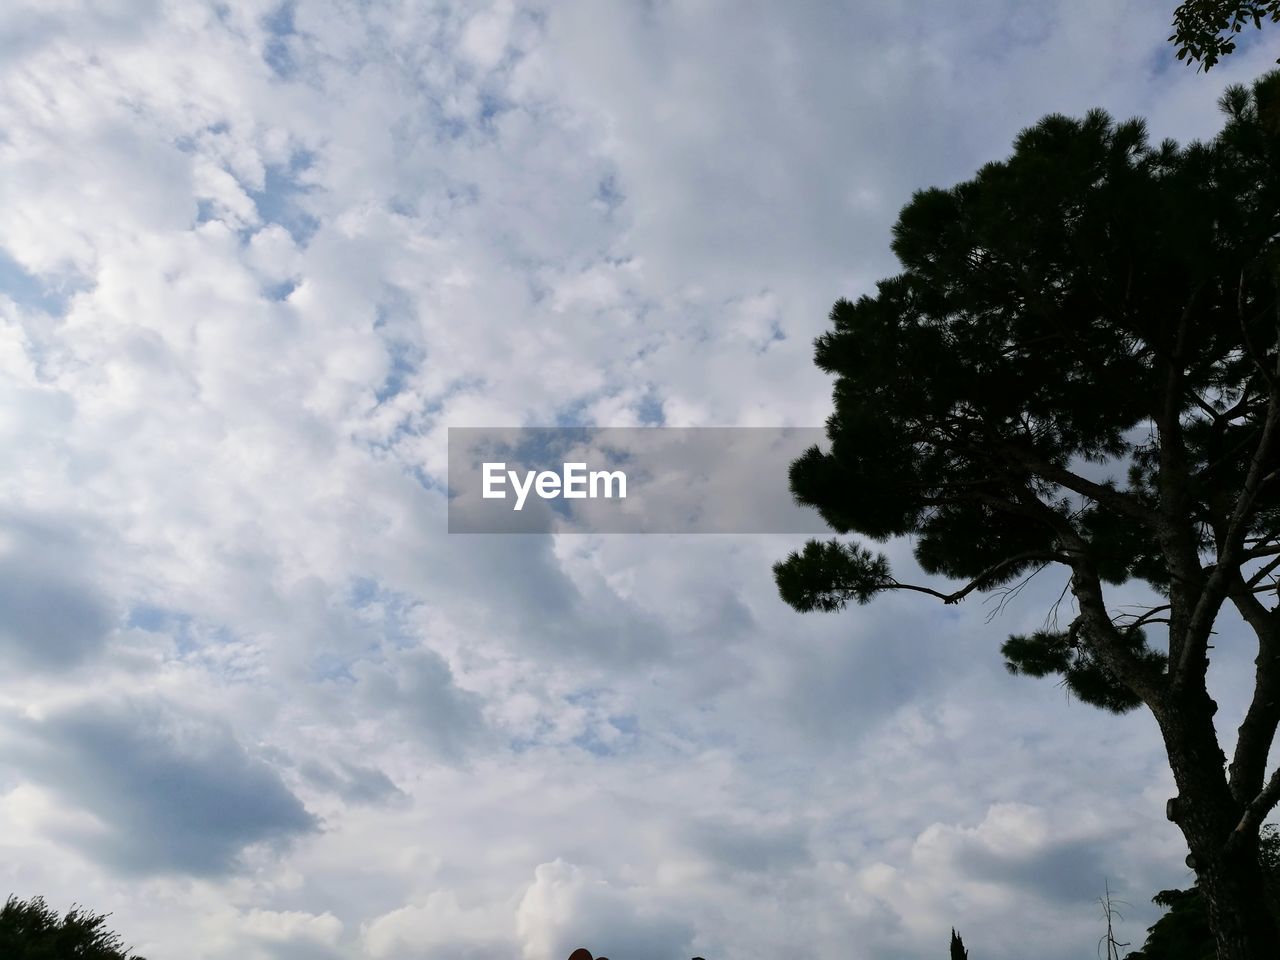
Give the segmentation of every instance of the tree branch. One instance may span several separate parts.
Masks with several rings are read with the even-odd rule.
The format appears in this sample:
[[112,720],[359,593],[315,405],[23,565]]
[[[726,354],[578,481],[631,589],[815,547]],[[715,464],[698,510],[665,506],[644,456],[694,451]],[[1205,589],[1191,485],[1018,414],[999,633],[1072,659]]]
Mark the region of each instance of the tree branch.
[[905,590],[923,593],[942,600],[946,604],[958,603],[975,590],[980,589],[982,584],[1006,567],[1028,560],[1039,560],[1047,562],[1066,562],[1067,558],[1062,555],[1040,551],[1028,551],[1005,558],[988,567],[959,590],[949,593],[944,593],[935,589],[918,585],[902,583],[896,580],[888,581],[877,589],[886,590]]
[[1265,577],[1277,568],[1280,564],[1280,556],[1276,556],[1251,576],[1246,585],[1251,588],[1257,586],[1261,581]]
[[1207,664],[1202,655],[1212,621],[1200,633],[1193,631],[1197,616],[1216,615],[1225,594],[1225,587],[1220,585],[1217,596],[1207,596],[1204,587],[1204,574],[1199,561],[1198,540],[1191,516],[1191,486],[1181,420],[1185,377],[1184,362],[1191,312],[1203,287],[1201,282],[1192,292],[1177,324],[1172,351],[1163,358],[1166,365],[1163,401],[1157,416],[1159,467],[1159,505],[1158,538],[1170,575],[1169,673],[1171,686],[1175,692],[1186,687],[1192,664],[1200,669],[1196,675],[1202,683]]
[[1257,559],[1268,556],[1280,555],[1280,544],[1271,544],[1266,542],[1275,539],[1274,535],[1260,542],[1260,545],[1243,550],[1241,556],[1242,561]]
[[1159,524],[1159,515],[1131,494],[1111,486],[1094,482],[1044,460],[1022,447],[1006,443],[1002,445],[1003,451],[1026,469],[1035,475],[1139,520],[1152,527]]
[[[1185,634],[1186,639],[1172,675],[1175,687],[1184,682],[1191,667],[1203,655],[1209,632],[1226,593],[1229,579],[1234,575],[1239,575],[1239,566],[1243,561],[1243,543],[1256,499],[1263,486],[1280,471],[1264,472],[1269,461],[1280,420],[1280,394],[1273,384],[1260,437],[1250,462],[1250,467],[1225,530],[1220,537],[1217,562],[1199,595]],[[1280,374],[1280,354],[1277,358],[1277,373]]]
[[1280,768],[1274,771],[1264,787],[1245,808],[1241,817],[1225,845],[1229,850],[1238,846],[1256,833],[1268,814],[1280,801]]
[[1159,622],[1169,623],[1167,619],[1158,619],[1155,615],[1159,613],[1171,609],[1169,604],[1159,605],[1148,610],[1131,623],[1124,626],[1125,635],[1127,636],[1146,623]]
[[1080,618],[1089,628],[1089,635],[1094,653],[1121,683],[1127,686],[1158,715],[1163,710],[1164,692],[1159,681],[1133,654],[1127,642],[1127,637],[1120,632],[1106,610],[1100,578],[1089,552],[1089,545],[1066,518],[1054,511],[1029,489],[1020,490],[1017,506],[1054,529],[1067,549],[1067,561],[1072,573],[1070,585],[1081,611]]
[[1250,703],[1238,730],[1236,744],[1229,770],[1229,784],[1233,796],[1241,803],[1261,789],[1266,764],[1280,721],[1280,633],[1274,613],[1266,608],[1256,597],[1257,588],[1252,582],[1246,583],[1237,569],[1231,579],[1229,595],[1234,605],[1258,638],[1258,653],[1255,663],[1255,684]]

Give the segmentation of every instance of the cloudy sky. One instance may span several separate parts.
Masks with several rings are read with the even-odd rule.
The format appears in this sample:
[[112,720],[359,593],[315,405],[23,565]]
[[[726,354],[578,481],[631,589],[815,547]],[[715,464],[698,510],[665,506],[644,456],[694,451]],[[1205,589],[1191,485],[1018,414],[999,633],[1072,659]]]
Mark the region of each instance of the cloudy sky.
[[[1271,55],[1254,43],[1206,75],[1176,65],[1166,41],[1174,0],[882,0],[553,0],[460,4],[389,0],[9,0],[0,18],[0,892],[101,909],[149,959],[561,960],[578,944],[620,960],[943,957],[953,924],[984,960],[1093,956],[1104,884],[1130,903],[1120,937],[1140,943],[1155,890],[1189,881],[1181,838],[1161,814],[1172,787],[1154,725],[1144,714],[1115,719],[1068,700],[1053,683],[1007,677],[996,649],[1005,634],[1039,627],[1062,582],[1037,583],[998,615],[978,597],[946,609],[915,597],[890,597],[838,617],[798,616],[776,600],[769,567],[802,539],[784,536],[450,537],[445,522],[446,427],[534,424],[819,426],[831,392],[809,355],[831,304],[894,271],[888,228],[913,189],[963,180],[1045,112],[1148,116],[1154,138],[1212,136],[1222,87],[1260,74]],[[1249,655],[1225,643],[1214,677],[1230,724]]]

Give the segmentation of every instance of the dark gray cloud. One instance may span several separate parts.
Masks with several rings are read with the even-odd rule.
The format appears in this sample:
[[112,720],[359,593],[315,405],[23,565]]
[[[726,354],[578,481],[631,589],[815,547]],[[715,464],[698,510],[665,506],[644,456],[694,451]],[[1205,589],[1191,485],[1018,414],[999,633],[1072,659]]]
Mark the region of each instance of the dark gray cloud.
[[34,519],[0,515],[0,655],[27,669],[50,670],[72,667],[101,649],[116,620],[116,612],[106,593],[94,582],[93,551],[67,522],[47,523]]
[[302,941],[262,944],[261,947],[272,960],[338,960],[345,956],[343,952],[331,946]]
[[400,719],[414,739],[429,746],[440,758],[457,761],[485,738],[486,729],[480,708],[481,698],[456,686],[449,666],[443,658],[429,649],[424,648],[397,652],[383,664],[360,662],[352,668],[365,709],[374,713],[392,712]]
[[334,793],[351,804],[376,804],[402,798],[406,796],[386,774],[377,768],[346,763],[330,765],[317,761],[310,761],[299,766],[299,771],[308,782],[319,788]]
[[957,865],[973,880],[1007,884],[1023,890],[1030,890],[1047,900],[1062,904],[1088,902],[1100,895],[1109,872],[1114,877],[1116,873],[1115,865],[1109,866],[1108,844],[1101,839],[1088,838],[1050,844],[1042,849],[1014,856],[1001,854],[976,844],[963,847],[957,857]]
[[731,872],[765,873],[773,871],[783,872],[809,861],[808,832],[799,824],[776,826],[757,824],[738,824],[712,819],[698,819],[687,826],[682,839],[692,848],[701,852],[712,862]]
[[598,580],[573,580],[554,551],[554,538],[540,535],[462,536],[449,536],[447,564],[430,557],[429,582],[419,588],[429,600],[451,605],[466,601],[471,617],[510,639],[514,647],[530,655],[624,668],[658,661],[671,650],[672,641],[652,612],[623,598]]
[[153,698],[85,703],[53,712],[42,719],[12,722],[3,752],[30,780],[53,791],[63,803],[93,815],[102,824],[102,831],[76,831],[65,837],[90,856],[128,873],[182,872],[212,876],[230,871],[247,845],[263,843],[277,845],[317,829],[317,821],[283,783],[276,770],[244,749],[225,723],[185,711],[163,700]]

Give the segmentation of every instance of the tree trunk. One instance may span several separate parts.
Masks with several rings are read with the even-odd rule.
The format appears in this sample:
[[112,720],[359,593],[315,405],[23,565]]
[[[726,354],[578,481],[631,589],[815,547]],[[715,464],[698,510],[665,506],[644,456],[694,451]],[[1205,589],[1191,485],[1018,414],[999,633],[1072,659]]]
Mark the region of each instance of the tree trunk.
[[1201,869],[1197,860],[1197,877],[1208,906],[1210,926],[1215,940],[1217,960],[1274,960],[1280,956],[1280,940],[1267,903],[1255,844],[1243,845],[1230,856],[1219,856]]
[[1212,718],[1217,707],[1203,690],[1182,698],[1178,706],[1162,710],[1157,714],[1180,795],[1170,806],[1170,817],[1181,829],[1191,851],[1188,863],[1194,870],[1208,907],[1210,927],[1215,939],[1217,960],[1277,960],[1280,956],[1280,932],[1268,906],[1260,863],[1257,832],[1228,848],[1228,843],[1243,811],[1231,793],[1224,770],[1225,758],[1218,744]]

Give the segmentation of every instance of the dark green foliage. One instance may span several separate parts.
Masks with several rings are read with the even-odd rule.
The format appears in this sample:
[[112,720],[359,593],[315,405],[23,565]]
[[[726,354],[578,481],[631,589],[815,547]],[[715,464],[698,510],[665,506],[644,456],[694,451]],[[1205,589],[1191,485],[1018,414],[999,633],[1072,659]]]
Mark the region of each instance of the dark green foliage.
[[[1280,609],[1272,606],[1280,562],[1280,71],[1223,94],[1226,125],[1209,143],[1149,143],[1141,121],[1116,122],[1099,110],[1078,120],[1053,114],[1019,135],[1008,160],[987,165],[968,183],[918,192],[896,221],[892,247],[904,269],[868,295],[834,304],[830,330],[816,341],[816,363],[836,379],[827,451],[814,447],[792,465],[790,486],[798,502],[815,508],[835,531],[876,540],[908,535],[922,571],[953,582],[932,587],[897,580],[885,557],[856,544],[812,542],[774,566],[779,592],[795,609],[833,611],[888,590],[915,590],[953,604],[974,591],[1004,590],[1006,597],[1046,566],[1065,570],[1073,605],[1060,622],[1056,603],[1041,632],[1010,638],[1002,650],[1012,672],[1059,677],[1072,695],[1115,713],[1146,704],[1160,728],[1179,795],[1168,808],[1189,846],[1223,960],[1280,956],[1280,930],[1266,905],[1255,843],[1263,817],[1280,802],[1280,775],[1266,776],[1279,721],[1280,656]],[[1255,687],[1231,757],[1221,748],[1207,678],[1217,618],[1228,601],[1258,640]],[[1108,585],[1137,581],[1150,588],[1143,607],[1109,605]],[[1159,646],[1148,646],[1145,631],[1162,624]]]
[[776,567],[776,580],[783,600],[802,613],[817,610],[830,612],[842,609],[851,599],[858,603],[866,603],[879,591],[889,575],[887,559],[857,546],[833,541],[809,541],[801,552],[792,554],[786,562]]
[[951,934],[950,949],[950,956],[951,960],[968,960],[968,952],[965,948],[962,940],[953,927]]
[[[1001,647],[1009,673],[1040,677],[1056,674],[1062,676],[1065,686],[1082,701],[1115,713],[1123,713],[1141,706],[1141,700],[1118,679],[1094,653],[1094,646],[1084,640],[1081,631],[1038,631],[1029,636],[1012,635]],[[1162,673],[1167,657],[1161,652],[1148,648],[1142,630],[1133,630],[1126,633],[1130,643],[1130,652],[1153,673]]]
[[1177,58],[1199,63],[1207,71],[1221,59],[1236,49],[1235,36],[1247,27],[1261,28],[1264,21],[1280,22],[1280,0],[1187,0],[1176,9],[1174,23],[1176,32],[1168,39],[1178,45]]
[[62,918],[40,897],[21,902],[11,895],[0,911],[0,956],[7,960],[144,960],[128,952],[120,936],[104,928],[108,915],[92,914],[74,906]]
[[1203,897],[1196,888],[1186,890],[1164,890],[1154,896],[1152,901],[1168,910],[1148,931],[1148,936],[1142,948],[1128,954],[1126,960],[1215,960],[1216,952],[1213,938],[1209,927],[1207,906]]
[[[1168,555],[1148,518],[1162,507],[1159,422],[1178,422],[1186,467],[1179,498],[1195,551],[1214,551],[1210,520],[1243,485],[1268,407],[1267,348],[1276,340],[1277,243],[1280,231],[1280,83],[1279,72],[1223,95],[1226,127],[1211,143],[1151,145],[1141,121],[1115,122],[1100,110],[1078,119],[1053,114],[1019,135],[1011,158],[987,165],[968,183],[917,192],[894,226],[892,246],[904,271],[878,284],[876,295],[834,304],[830,330],[816,341],[816,364],[835,377],[834,412],[828,421],[829,450],[811,449],[791,466],[791,488],[798,502],[816,508],[835,531],[877,540],[910,534],[921,569],[965,584],[951,593],[895,580],[884,557],[838,541],[810,543],[774,567],[782,598],[798,610],[834,611],[889,589],[913,589],[954,603],[972,591],[1008,586],[1055,562],[1101,584],[1141,580],[1163,595],[1171,588]],[[1036,675],[1058,673],[1080,699],[1114,711],[1130,709],[1162,682],[1164,656],[1121,620],[1101,631],[1083,629],[1081,618],[1068,629],[1012,638],[1004,649],[1011,670]],[[1280,484],[1271,483],[1254,499],[1248,536],[1280,529]],[[1266,472],[1280,468],[1280,454],[1272,450]]]

